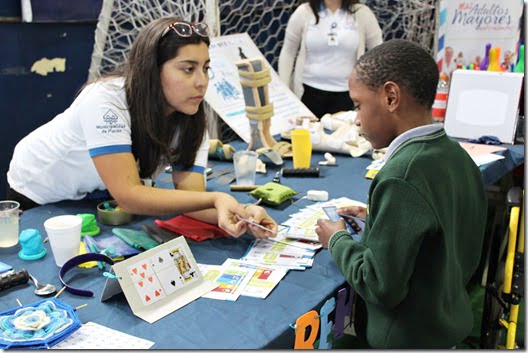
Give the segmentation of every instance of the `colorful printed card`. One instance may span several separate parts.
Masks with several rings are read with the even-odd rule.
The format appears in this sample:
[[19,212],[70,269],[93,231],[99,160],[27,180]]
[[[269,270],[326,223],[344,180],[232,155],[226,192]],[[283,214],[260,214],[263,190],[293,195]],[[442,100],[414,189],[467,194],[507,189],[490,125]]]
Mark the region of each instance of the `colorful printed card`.
[[318,236],[315,231],[315,227],[309,228],[294,226],[288,226],[283,230],[279,232],[279,235],[287,238],[305,240],[315,242],[319,242]]
[[220,266],[216,265],[209,265],[199,264],[199,268],[205,273],[205,278],[216,282],[217,287],[208,293],[201,296],[206,298],[222,300],[235,301],[237,300],[255,272],[255,268],[247,267],[232,266],[228,263]]
[[224,265],[228,265],[231,267],[254,268],[255,272],[241,294],[243,296],[247,296],[264,299],[266,298],[288,272],[288,270],[272,266],[262,266],[257,264],[253,264],[245,261],[232,259],[227,259]]
[[205,279],[202,275],[184,237],[179,237],[112,266],[121,287],[134,314],[150,323],[154,322],[196,299],[215,288],[216,284]]
[[242,260],[266,266],[281,266],[282,268],[286,268],[298,270],[304,270],[308,267],[312,267],[313,261],[314,251],[293,247],[281,243],[265,240],[255,240],[248,249],[245,255],[240,259]]

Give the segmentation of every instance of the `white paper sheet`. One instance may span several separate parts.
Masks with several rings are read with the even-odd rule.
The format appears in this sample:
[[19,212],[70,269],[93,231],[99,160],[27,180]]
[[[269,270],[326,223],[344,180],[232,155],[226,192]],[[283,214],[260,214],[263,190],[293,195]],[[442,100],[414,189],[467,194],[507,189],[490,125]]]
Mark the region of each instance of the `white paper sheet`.
[[104,326],[93,322],[87,322],[81,326],[81,328],[75,332],[69,337],[52,347],[52,349],[102,349],[106,350],[123,349],[150,349],[155,343],[151,341],[130,335]]

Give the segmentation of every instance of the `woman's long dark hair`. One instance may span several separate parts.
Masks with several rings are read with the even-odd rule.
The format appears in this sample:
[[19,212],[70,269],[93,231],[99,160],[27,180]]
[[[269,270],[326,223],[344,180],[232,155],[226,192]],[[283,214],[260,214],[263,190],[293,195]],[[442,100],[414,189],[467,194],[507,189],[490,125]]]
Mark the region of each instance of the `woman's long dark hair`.
[[[316,18],[316,22],[314,23],[318,24],[319,20],[319,16],[318,12],[320,7],[323,2],[323,0],[308,0],[310,6]],[[358,4],[360,0],[342,0],[342,4],[341,8],[346,10],[350,13],[353,13],[352,9],[353,5]]]
[[[160,78],[161,68],[164,63],[178,55],[179,49],[183,46],[203,42],[209,46],[209,38],[200,36],[193,32],[190,37],[181,37],[171,29],[162,39],[162,33],[173,23],[180,20],[176,18],[163,18],[151,22],[142,29],[134,42],[129,53],[128,61],[124,68],[125,86],[127,103],[131,119],[132,141],[132,152],[139,165],[139,173],[141,178],[149,178],[155,172],[163,158],[172,164],[177,164],[187,168],[193,165],[206,131],[206,119],[202,102],[197,113],[191,116],[176,111],[169,116],[164,116],[164,109],[167,104],[163,91]],[[176,132],[178,137],[174,149],[171,149],[171,142]]]

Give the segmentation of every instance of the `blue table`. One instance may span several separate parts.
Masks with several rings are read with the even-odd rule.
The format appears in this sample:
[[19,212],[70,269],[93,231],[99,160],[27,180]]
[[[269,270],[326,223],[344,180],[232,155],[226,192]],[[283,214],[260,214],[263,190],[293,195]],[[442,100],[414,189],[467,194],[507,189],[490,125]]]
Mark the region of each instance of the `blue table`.
[[[95,294],[93,298],[78,297],[66,292],[61,294],[60,299],[75,307],[87,303],[87,307],[78,311],[82,323],[90,321],[155,342],[154,349],[251,349],[274,348],[292,349],[294,342],[294,331],[289,325],[294,323],[298,317],[313,309],[317,310],[344,285],[344,278],[325,249],[316,254],[313,267],[305,271],[290,271],[265,300],[241,296],[236,302],[221,301],[201,298],[152,324],[147,323],[133,314],[123,294],[119,294],[104,303],[99,300],[105,280],[99,269],[77,269],[67,277],[75,287],[91,289]],[[317,178],[281,178],[281,182],[299,192],[298,199],[311,189],[328,190],[330,198],[345,196],[365,203],[370,181],[364,178],[367,166],[372,162],[370,155],[358,158],[335,154],[338,167],[321,167],[321,176]],[[194,256],[199,263],[220,264],[227,258],[240,258],[248,248],[252,238],[246,235],[238,239],[227,238],[199,243],[188,241]],[[50,217],[64,214],[95,213],[96,202],[83,200],[75,202],[68,201],[44,206],[26,211],[21,217],[20,229],[36,228],[45,236],[43,222]],[[8,263],[18,270],[24,267],[42,283],[51,283],[61,288],[58,273],[48,242],[46,245],[48,256],[36,261],[23,261],[17,255],[20,245],[0,250],[0,261]],[[486,185],[492,184],[524,161],[524,146],[507,146],[506,159],[481,168]],[[33,294],[34,287],[29,283],[0,292],[0,312],[17,306],[16,298],[26,305],[41,299]],[[311,203],[305,199],[294,204],[286,203],[277,208],[267,208],[270,215],[280,223],[288,219],[291,214]],[[263,184],[271,180],[280,167],[268,164],[268,171],[266,175],[257,174],[257,184]],[[140,229],[142,224],[154,222],[152,217],[138,217],[125,228]],[[256,202],[247,192],[237,192],[233,195],[242,203]],[[218,185],[214,180],[208,182],[208,190],[229,191],[228,186]],[[231,163],[211,161],[214,165],[213,170],[231,167]],[[322,153],[314,152],[312,159],[313,166],[324,159]],[[101,236],[110,236],[112,227],[101,225]],[[247,145],[241,142],[234,142],[235,149],[243,149]],[[285,167],[291,167],[291,160],[285,160]]]

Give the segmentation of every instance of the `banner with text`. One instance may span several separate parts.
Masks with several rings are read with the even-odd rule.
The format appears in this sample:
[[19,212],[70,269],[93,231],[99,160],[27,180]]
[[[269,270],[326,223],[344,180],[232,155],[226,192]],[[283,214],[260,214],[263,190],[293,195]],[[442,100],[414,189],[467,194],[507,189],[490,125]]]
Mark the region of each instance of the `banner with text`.
[[500,47],[500,63],[508,71],[512,71],[512,66],[516,63],[518,55],[518,46],[523,6],[523,0],[479,0],[475,1],[461,0],[440,0],[437,30],[437,48],[436,59],[440,72],[447,74],[449,78],[452,71],[461,65],[468,67],[472,65],[480,68],[487,67],[486,64],[489,48]]

